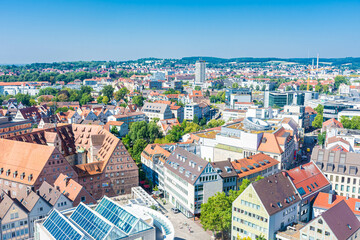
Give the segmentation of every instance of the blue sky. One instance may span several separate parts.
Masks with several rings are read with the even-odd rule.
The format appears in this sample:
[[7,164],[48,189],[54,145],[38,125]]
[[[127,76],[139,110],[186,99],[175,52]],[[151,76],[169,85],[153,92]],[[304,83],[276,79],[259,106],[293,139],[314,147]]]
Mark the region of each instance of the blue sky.
[[101,0],[89,0],[85,1],[73,0],[12,0],[2,1],[0,9],[0,63],[20,63],[89,60],[126,60],[146,57],[177,58],[188,56],[211,56],[228,58],[235,57],[308,57],[312,57],[319,53],[321,57],[360,57],[360,1],[287,0],[243,0],[232,1],[228,0],[212,1],[182,0],[155,1],[125,0],[121,1]]

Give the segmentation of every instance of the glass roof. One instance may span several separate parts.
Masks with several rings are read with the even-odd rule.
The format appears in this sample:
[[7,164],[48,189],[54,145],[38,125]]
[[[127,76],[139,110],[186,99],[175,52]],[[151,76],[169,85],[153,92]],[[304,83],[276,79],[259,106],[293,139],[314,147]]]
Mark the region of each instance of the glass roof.
[[[104,197],[98,205],[95,210],[97,212],[116,226],[127,234],[129,234],[131,230],[135,226],[139,219],[122,208],[121,207],[110,200],[108,198]],[[144,230],[146,229],[141,229]]]
[[80,233],[81,232],[56,210],[54,210],[46,220],[43,224],[44,228],[57,240],[80,240],[84,235]]
[[71,215],[70,218],[72,220],[80,226],[85,231],[91,236],[95,239],[99,240],[105,238],[111,230],[112,229],[112,225],[103,219],[99,216],[93,211],[81,203]]

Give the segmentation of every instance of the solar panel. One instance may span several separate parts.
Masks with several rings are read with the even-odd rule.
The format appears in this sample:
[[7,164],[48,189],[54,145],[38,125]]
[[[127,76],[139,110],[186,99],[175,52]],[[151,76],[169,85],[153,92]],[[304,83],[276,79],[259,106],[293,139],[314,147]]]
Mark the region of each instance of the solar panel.
[[56,210],[55,209],[45,221],[43,224],[43,227],[57,240],[79,240],[84,236],[78,232],[81,230],[75,229],[77,228],[73,225],[64,217]]
[[70,219],[77,223],[80,227],[96,240],[100,240],[105,238],[105,237],[110,231],[112,227],[109,223],[105,221],[93,211],[81,203],[72,214],[71,213]]

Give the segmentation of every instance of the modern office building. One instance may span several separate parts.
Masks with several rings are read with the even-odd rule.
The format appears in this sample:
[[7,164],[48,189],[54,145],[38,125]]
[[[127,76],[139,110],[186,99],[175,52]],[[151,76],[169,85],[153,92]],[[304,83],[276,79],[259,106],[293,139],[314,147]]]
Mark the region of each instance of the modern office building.
[[202,60],[200,60],[195,63],[195,84],[201,85],[205,82],[206,78],[206,62]]
[[265,93],[264,100],[264,107],[283,107],[286,105],[304,105],[305,99],[305,93],[303,92],[293,92],[295,91],[287,92],[270,92],[266,91]]
[[334,118],[334,119],[338,119],[339,113],[344,110],[350,108],[348,107],[350,106],[339,103],[324,103],[323,106],[324,106],[323,113],[323,117],[324,121]]
[[251,89],[247,88],[242,88],[238,89],[226,89],[225,92],[225,102],[227,106],[233,109],[235,104],[235,102],[252,102],[252,94]]

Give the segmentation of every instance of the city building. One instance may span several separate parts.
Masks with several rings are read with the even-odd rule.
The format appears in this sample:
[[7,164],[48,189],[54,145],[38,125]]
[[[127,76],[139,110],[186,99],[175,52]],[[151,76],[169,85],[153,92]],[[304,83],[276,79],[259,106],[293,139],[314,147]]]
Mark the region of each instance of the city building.
[[238,119],[245,118],[247,113],[247,111],[245,110],[226,109],[225,109],[224,109],[222,113],[222,119],[226,122],[227,122]]
[[166,197],[172,205],[180,210],[185,216],[190,217],[200,214],[201,209],[200,208],[202,203],[207,203],[208,198],[223,190],[223,184],[222,179],[219,174],[209,162],[194,154],[187,151],[181,147],[177,147],[166,160],[164,164],[165,194]]
[[358,239],[360,232],[360,223],[359,221],[345,202],[346,201],[341,201],[331,208],[312,220],[304,228],[300,229],[300,233],[301,239],[320,239],[349,240]]
[[338,195],[343,196],[348,196],[354,198],[360,198],[360,174],[358,169],[360,169],[359,154],[353,152],[335,151],[323,149],[318,146],[314,148],[311,157],[311,161],[313,161],[318,167],[325,174],[332,184],[332,188]]
[[154,103],[146,102],[143,107],[141,111],[145,114],[149,122],[155,119],[163,120],[166,119],[171,119],[172,117],[172,113],[170,108],[169,105],[160,103]]
[[206,77],[206,62],[202,60],[198,60],[195,64],[195,85],[203,85],[201,84],[205,83]]
[[295,91],[277,92],[273,91],[273,92],[266,91],[264,97],[264,107],[283,107],[286,105],[305,105],[305,102],[312,99],[317,99],[318,97],[318,93],[314,94],[313,92],[299,91]]
[[252,94],[251,89],[247,88],[233,89],[228,89],[228,87],[225,91],[225,102],[228,107],[232,109],[234,108],[235,102],[252,102]]
[[32,131],[32,124],[30,120],[12,121],[11,121],[9,117],[0,117],[0,138],[6,138],[18,135]]
[[307,222],[312,219],[312,202],[314,198],[316,198],[319,193],[322,192],[328,193],[331,188],[331,183],[312,161],[311,163],[304,164],[292,169],[285,172],[285,174],[289,179],[292,183],[297,193],[301,200],[301,203],[299,207],[299,212],[300,212],[298,221],[303,222]]
[[171,119],[159,120],[157,123],[157,124],[160,128],[161,132],[165,135],[164,136],[175,126],[180,126],[180,124],[177,118],[173,118]]
[[145,220],[137,216],[135,207],[123,207],[118,204],[109,198],[104,196],[95,208],[91,208],[85,204],[81,203],[71,212],[62,213],[57,210],[53,210],[47,218],[35,222],[35,238],[40,240],[57,239],[73,240],[74,239],[97,239],[101,240],[110,239],[116,239],[133,240],[137,239],[150,240],[155,240],[156,231],[154,226],[151,225],[154,221],[149,215],[143,216]]
[[323,192],[319,193],[315,200],[313,204],[313,217],[317,217],[340,202],[343,201],[348,205],[351,210],[360,221],[360,199],[356,198],[351,198],[347,196],[340,196],[333,193],[333,191],[328,192],[330,193],[325,193]]
[[276,239],[275,236],[276,232],[296,222],[297,222],[298,208],[301,200],[294,190],[291,181],[282,173],[278,173],[252,183],[244,190],[232,204],[232,218],[231,239],[235,240],[239,237],[251,237],[253,240],[262,235],[266,239]]
[[129,131],[129,127],[126,123],[118,121],[109,121],[105,124],[104,128],[109,131],[113,131],[111,130],[115,127],[117,130],[119,134],[119,137],[124,137]]
[[236,172],[237,176],[237,190],[239,190],[243,180],[246,179],[253,181],[259,176],[266,177],[274,174],[279,172],[279,161],[267,155],[262,153],[257,153],[259,154],[252,155],[242,159],[232,161],[231,163]]
[[223,186],[223,190],[221,190],[227,194],[228,194],[230,190],[236,191],[237,189],[237,178],[238,174],[236,170],[233,166],[230,160],[231,159],[228,160],[213,162],[211,164],[215,170],[220,176],[222,178]]
[[[112,196],[130,193],[130,188],[138,185],[138,167],[127,151],[121,140],[99,125],[64,124],[55,128],[42,129],[14,137],[9,140],[0,139],[5,144],[0,144],[0,151],[6,154],[0,156],[0,161],[3,168],[0,175],[0,179],[15,182],[20,184],[7,185],[4,180],[0,184],[5,188],[17,188],[23,185],[32,186],[37,190],[40,186],[43,180],[52,185],[61,172],[68,176],[81,184],[96,199],[100,199],[103,195]],[[15,151],[15,149],[24,149],[21,151]]]
[[323,104],[324,107],[323,112],[323,117],[324,121],[331,119],[338,119],[339,113],[340,112],[346,109],[348,110],[349,106],[344,104],[338,103],[332,103],[328,102]]
[[359,117],[360,115],[360,109],[347,109],[340,111],[338,114],[338,118],[340,121],[341,117],[346,117],[350,119],[354,117],[355,116]]
[[189,103],[191,104],[186,104],[184,112],[184,119],[192,121],[196,115],[200,120],[202,117],[202,110],[199,105],[200,104],[194,103]]
[[146,115],[142,112],[125,112],[127,113],[117,115],[109,116],[108,119],[109,123],[111,121],[124,122],[127,126],[131,126],[129,125],[134,122],[146,121]]

